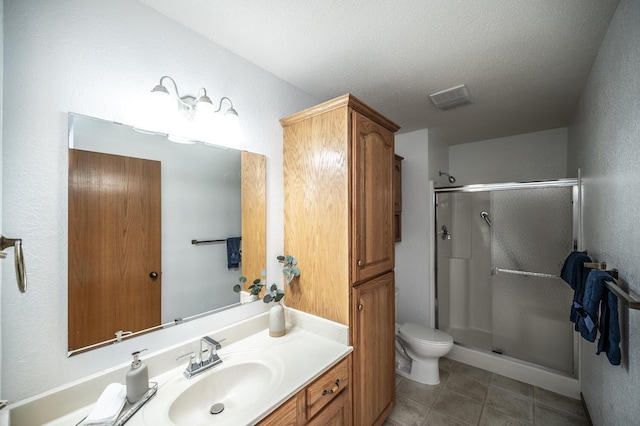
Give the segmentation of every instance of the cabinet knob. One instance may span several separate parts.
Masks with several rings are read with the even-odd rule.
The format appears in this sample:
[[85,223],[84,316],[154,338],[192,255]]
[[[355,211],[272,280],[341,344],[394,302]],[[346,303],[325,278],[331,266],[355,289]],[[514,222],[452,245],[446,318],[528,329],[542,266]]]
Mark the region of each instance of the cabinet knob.
[[364,304],[359,304],[358,307],[358,311],[362,311],[364,306],[362,305]]
[[150,278],[152,279],[156,279],[158,277],[158,273],[156,271],[152,271],[149,275]]
[[359,261],[358,259],[357,264],[359,267],[363,267],[364,265],[364,261],[360,260]]

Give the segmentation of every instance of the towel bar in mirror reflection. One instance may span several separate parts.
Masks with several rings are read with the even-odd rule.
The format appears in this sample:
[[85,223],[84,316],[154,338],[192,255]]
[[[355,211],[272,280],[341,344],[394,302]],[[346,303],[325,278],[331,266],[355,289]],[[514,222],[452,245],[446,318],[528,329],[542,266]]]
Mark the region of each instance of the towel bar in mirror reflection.
[[220,243],[225,242],[227,241],[226,237],[225,239],[217,239],[201,240],[193,239],[191,240],[191,244],[198,245],[196,244],[215,243]]
[[[201,143],[182,145],[169,141],[164,135],[137,131],[132,126],[69,113],[69,225],[68,332],[68,356],[197,318],[241,304],[232,287],[240,275],[259,277],[266,266],[266,162],[264,155]],[[243,258],[239,268],[228,268],[225,244],[193,245],[192,235],[219,235],[241,236]],[[130,330],[133,334],[117,339],[117,330]]]

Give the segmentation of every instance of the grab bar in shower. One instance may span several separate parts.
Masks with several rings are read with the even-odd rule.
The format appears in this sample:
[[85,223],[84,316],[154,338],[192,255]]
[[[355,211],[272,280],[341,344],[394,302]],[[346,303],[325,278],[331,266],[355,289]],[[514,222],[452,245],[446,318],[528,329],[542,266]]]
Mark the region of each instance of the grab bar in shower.
[[494,275],[498,273],[504,273],[535,277],[546,278],[557,279],[561,279],[561,277],[557,275],[542,273],[523,271],[513,270],[498,268],[493,267],[490,274]]
[[[617,296],[619,300],[620,300],[631,309],[640,310],[640,300],[624,290],[614,282],[610,281],[603,281],[608,290]],[[600,269],[605,271],[615,279],[618,279],[619,275],[617,269],[607,269],[607,265],[606,262],[593,262],[591,263],[587,262],[583,264],[585,268]]]

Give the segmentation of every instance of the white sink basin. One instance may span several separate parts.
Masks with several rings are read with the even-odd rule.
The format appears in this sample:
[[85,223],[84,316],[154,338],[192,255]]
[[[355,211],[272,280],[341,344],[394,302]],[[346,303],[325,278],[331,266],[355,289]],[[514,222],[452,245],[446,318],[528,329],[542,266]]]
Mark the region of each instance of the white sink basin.
[[[147,405],[144,412],[145,424],[205,425],[210,424],[220,425],[225,424],[235,425],[247,424],[261,413],[255,409],[265,409],[258,404],[258,408],[254,409],[255,403],[274,389],[282,379],[284,371],[284,364],[281,359],[267,352],[257,351],[244,351],[221,355],[223,363],[191,379],[185,378],[181,372],[175,377],[159,388],[157,395]],[[211,408],[216,404],[224,404],[224,409],[218,414],[211,414]]]

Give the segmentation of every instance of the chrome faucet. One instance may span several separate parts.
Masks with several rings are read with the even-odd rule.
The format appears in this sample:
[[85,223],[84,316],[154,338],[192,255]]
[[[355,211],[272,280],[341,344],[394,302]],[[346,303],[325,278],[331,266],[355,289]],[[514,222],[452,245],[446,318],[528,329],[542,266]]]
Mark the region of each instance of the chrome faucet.
[[[220,343],[208,336],[202,336],[200,343],[200,349],[199,356],[196,360],[196,354],[192,352],[179,356],[176,360],[180,360],[186,357],[189,357],[189,363],[183,373],[186,378],[191,378],[213,367],[222,363],[222,361],[216,351],[221,349]],[[204,349],[202,348],[203,344],[207,347]],[[206,352],[208,354],[205,359]]]

